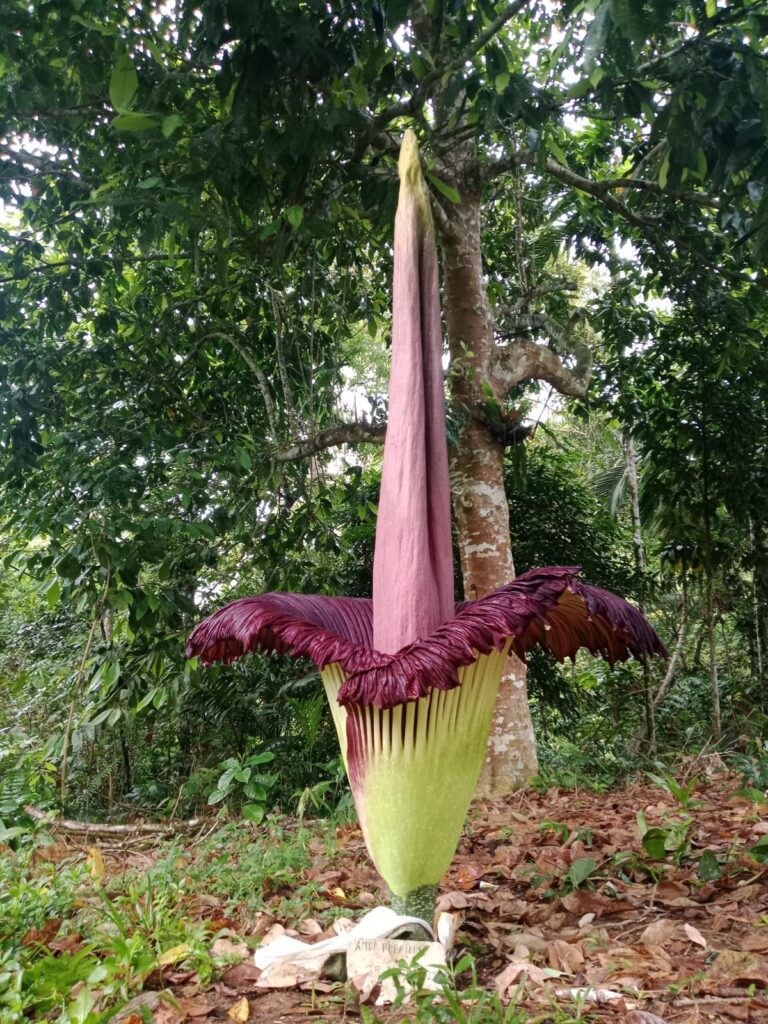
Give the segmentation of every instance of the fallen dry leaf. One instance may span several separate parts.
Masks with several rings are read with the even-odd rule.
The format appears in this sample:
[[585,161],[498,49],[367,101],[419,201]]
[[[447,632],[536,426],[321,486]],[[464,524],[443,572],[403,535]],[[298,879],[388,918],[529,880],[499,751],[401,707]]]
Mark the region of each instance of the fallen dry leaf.
[[578,945],[569,943],[560,939],[553,939],[547,947],[549,966],[567,974],[576,974],[583,968],[585,961],[584,953]]
[[185,959],[192,951],[192,947],[185,943],[183,943],[168,949],[161,954],[158,958],[158,964],[162,966],[167,966],[179,963]]
[[513,960],[496,979],[496,990],[503,999],[512,989],[516,989],[518,984],[526,978],[535,984],[542,984],[549,980],[561,976],[561,972],[550,968],[540,968],[525,960]]
[[101,852],[99,848],[94,846],[89,848],[86,860],[86,869],[91,878],[95,880],[99,880],[105,877],[106,870],[104,860]]
[[33,927],[29,928],[21,940],[23,946],[32,946],[37,945],[48,946],[58,933],[62,924],[62,919],[56,918],[51,918],[46,920],[42,928],[38,929]]
[[215,940],[212,946],[211,950],[213,957],[238,957],[241,959],[245,959],[250,956],[250,948],[243,942],[225,938],[220,938]]
[[675,937],[679,935],[680,930],[679,925],[673,918],[659,918],[648,925],[641,934],[639,941],[647,949],[652,952],[659,948],[663,948]]
[[250,1005],[247,998],[244,996],[229,1008],[227,1016],[237,1024],[246,1024],[250,1015]]
[[692,925],[685,923],[684,928],[685,933],[692,942],[706,948],[707,944],[707,941],[698,930]]
[[323,928],[318,922],[311,918],[308,918],[299,923],[297,927],[297,930],[300,935],[311,937],[320,936],[323,932]]
[[221,976],[221,981],[229,987],[241,991],[249,991],[255,989],[255,984],[262,972],[254,963],[245,962],[229,967]]
[[586,914],[592,913],[598,918],[631,911],[635,909],[633,903],[625,899],[612,899],[600,893],[583,891],[576,891],[561,897],[561,902],[565,909],[581,918]]
[[206,1001],[192,998],[181,998],[180,1003],[181,1007],[186,1017],[193,1019],[210,1015],[215,1009],[215,1005]]

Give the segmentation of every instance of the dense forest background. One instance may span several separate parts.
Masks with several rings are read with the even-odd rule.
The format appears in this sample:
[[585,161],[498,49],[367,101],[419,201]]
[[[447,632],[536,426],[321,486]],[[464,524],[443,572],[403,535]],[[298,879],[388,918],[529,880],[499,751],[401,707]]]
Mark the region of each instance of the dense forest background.
[[[673,655],[667,666],[606,665],[583,656],[573,667],[532,656],[527,677],[542,779],[605,787],[626,772],[703,749],[721,750],[763,786],[768,785],[768,361],[765,257],[768,252],[768,4],[757,0],[533,2],[243,2],[27,3],[11,0],[0,41],[0,682],[0,820],[11,827],[29,803],[86,818],[186,816],[222,804],[257,818],[270,805],[317,815],[345,798],[332,724],[310,665],[268,656],[204,670],[184,659],[184,638],[202,615],[235,596],[269,590],[369,595],[385,406],[397,139],[409,125],[421,136],[445,257],[450,445],[460,463],[474,429],[502,456],[515,569],[563,563],[642,605]],[[483,372],[452,320],[456,234],[475,214],[494,360],[506,359],[503,389]],[[465,566],[457,533],[457,590]]]

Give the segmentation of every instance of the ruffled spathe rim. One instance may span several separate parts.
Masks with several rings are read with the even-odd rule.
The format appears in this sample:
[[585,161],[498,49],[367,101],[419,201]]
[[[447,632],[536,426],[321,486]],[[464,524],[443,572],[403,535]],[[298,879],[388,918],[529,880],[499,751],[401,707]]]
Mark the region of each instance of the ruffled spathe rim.
[[551,652],[560,661],[573,657],[582,647],[612,663],[655,653],[667,658],[666,649],[641,613],[622,598],[606,590],[587,585],[578,578],[579,567],[551,567],[528,571],[506,586],[478,600],[457,605],[454,618],[442,624],[430,636],[403,647],[394,654],[382,654],[372,648],[372,602],[368,599],[273,593],[236,600],[200,623],[190,636],[187,646],[188,657],[199,656],[205,665],[218,661],[229,663],[251,651],[269,650],[310,657],[320,669],[337,662],[348,676],[339,693],[339,703],[388,708],[425,696],[433,689],[450,690],[459,684],[458,669],[475,661],[478,655],[501,649],[512,636],[512,650],[522,658],[536,644]]

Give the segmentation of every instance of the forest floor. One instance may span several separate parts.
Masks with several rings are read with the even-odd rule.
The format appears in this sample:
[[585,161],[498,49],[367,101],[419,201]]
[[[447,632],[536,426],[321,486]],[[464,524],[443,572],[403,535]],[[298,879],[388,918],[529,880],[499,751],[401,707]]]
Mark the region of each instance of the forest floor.
[[277,819],[257,827],[238,822],[196,839],[140,849],[133,842],[93,847],[56,838],[0,860],[0,1020],[44,1019],[86,1024],[107,1019],[125,1024],[227,1021],[293,1024],[300,1021],[461,1021],[474,1024],[583,1021],[685,1024],[703,1021],[768,1021],[768,808],[758,792],[741,790],[738,778],[718,770],[705,779],[700,766],[696,785],[641,783],[608,792],[527,791],[498,802],[474,803],[456,859],[441,889],[441,906],[460,917],[457,945],[460,969],[439,993],[422,993],[400,1008],[362,1006],[353,985],[323,981],[305,984],[284,974],[281,988],[264,987],[251,950],[287,931],[310,943],[331,934],[334,919],[357,916],[385,899],[356,826]]

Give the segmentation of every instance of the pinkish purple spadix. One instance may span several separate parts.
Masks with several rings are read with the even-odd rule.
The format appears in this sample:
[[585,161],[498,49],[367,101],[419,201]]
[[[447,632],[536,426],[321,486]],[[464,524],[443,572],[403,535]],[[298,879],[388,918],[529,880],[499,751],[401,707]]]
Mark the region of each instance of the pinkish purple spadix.
[[395,224],[392,345],[388,421],[377,523],[373,575],[373,647],[381,653],[395,653],[406,645],[431,635],[437,627],[454,616],[454,597],[449,473],[446,437],[438,263],[435,236],[427,189],[421,172],[417,142],[414,133],[407,130],[402,142],[399,162],[400,192]]

